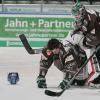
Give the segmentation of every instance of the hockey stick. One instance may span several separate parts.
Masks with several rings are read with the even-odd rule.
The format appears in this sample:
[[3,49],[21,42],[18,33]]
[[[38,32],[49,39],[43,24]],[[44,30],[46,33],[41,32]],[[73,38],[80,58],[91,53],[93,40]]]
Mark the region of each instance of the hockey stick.
[[32,49],[32,48],[29,43],[25,35],[24,34],[20,34],[22,35],[19,35],[19,37],[21,41],[23,44],[23,45],[28,53],[31,54],[38,54],[42,52],[42,48],[40,49]]
[[[85,62],[82,66],[76,73],[69,82],[68,85],[71,85],[74,80],[76,77],[87,64],[89,61],[93,56],[96,52],[95,50],[92,54]],[[49,96],[61,96],[67,88],[67,85],[66,88],[58,92],[56,92],[49,90],[45,90],[45,94]]]

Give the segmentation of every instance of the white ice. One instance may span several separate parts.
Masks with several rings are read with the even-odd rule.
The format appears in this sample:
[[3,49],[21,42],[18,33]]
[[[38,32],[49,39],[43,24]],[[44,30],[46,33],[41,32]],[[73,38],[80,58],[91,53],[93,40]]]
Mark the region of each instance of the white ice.
[[[37,88],[36,79],[38,75],[39,71],[39,66],[40,54],[33,55],[29,55],[23,47],[18,48],[6,47],[1,47],[0,50],[0,100],[99,100],[100,98],[100,89],[95,89],[81,88],[75,87],[77,88],[70,88],[70,89],[65,91],[60,97],[51,97],[44,94],[44,89],[41,89]],[[61,72],[52,65],[52,66],[49,71],[46,77],[48,86],[48,89],[54,90],[54,91],[58,88],[56,88],[59,84],[61,81],[63,76]],[[20,79],[17,85],[10,85],[8,81],[7,80],[7,76],[9,72],[18,72],[19,74]]]

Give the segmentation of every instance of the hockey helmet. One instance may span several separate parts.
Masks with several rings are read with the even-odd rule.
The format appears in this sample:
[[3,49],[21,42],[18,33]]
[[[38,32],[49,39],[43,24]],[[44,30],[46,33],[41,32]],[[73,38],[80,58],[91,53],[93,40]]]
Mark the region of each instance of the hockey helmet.
[[76,16],[80,15],[82,18],[85,13],[85,6],[84,8],[83,4],[79,3],[76,3],[72,8],[72,13],[75,17]]
[[50,39],[47,44],[47,49],[52,50],[58,48],[60,48],[61,43],[60,42],[58,39]]

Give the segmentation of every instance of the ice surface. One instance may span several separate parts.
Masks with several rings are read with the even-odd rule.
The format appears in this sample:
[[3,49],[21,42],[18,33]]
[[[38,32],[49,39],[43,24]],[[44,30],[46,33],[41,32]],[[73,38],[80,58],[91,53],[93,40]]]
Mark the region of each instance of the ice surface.
[[[100,89],[91,89],[84,87],[86,88],[80,87],[82,88],[76,87],[73,88],[73,87],[68,90],[65,91],[62,95],[63,96],[57,97],[51,97],[44,94],[44,90],[46,89],[41,89],[37,88],[36,79],[38,75],[39,70],[39,66],[40,54],[33,55],[29,55],[24,48],[15,48],[9,47],[11,48],[5,47],[1,47],[0,50],[0,100],[54,100],[52,99],[57,100],[99,100],[100,98]],[[49,88],[47,89],[53,90],[57,90],[56,86],[57,87],[61,81],[63,76],[61,72],[52,65],[52,66],[48,72],[47,77],[46,75],[47,83]],[[18,72],[19,74],[20,80],[17,85],[10,85],[8,81],[7,80],[7,76],[9,72]]]

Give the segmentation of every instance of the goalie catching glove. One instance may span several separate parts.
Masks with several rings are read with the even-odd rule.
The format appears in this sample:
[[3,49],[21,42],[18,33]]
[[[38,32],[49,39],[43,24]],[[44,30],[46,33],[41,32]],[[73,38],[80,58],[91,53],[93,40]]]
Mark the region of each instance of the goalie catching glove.
[[37,81],[38,88],[47,88],[46,80],[45,77],[41,76],[38,76]]

